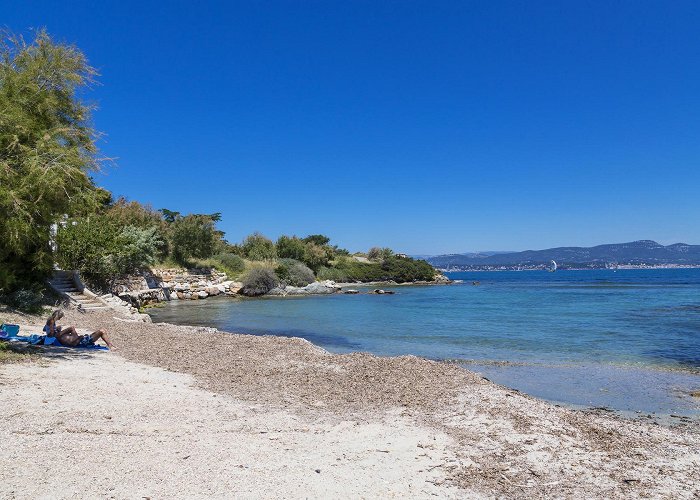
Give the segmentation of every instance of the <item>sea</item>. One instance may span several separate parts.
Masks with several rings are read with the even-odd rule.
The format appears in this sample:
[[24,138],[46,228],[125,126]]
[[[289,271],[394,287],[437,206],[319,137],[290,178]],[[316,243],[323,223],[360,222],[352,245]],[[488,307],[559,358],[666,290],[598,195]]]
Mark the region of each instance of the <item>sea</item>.
[[[552,402],[573,407],[606,409],[628,416],[700,419],[700,398],[691,394],[700,390],[700,269],[622,269],[610,270],[506,271],[448,273],[454,285],[382,286],[395,294],[374,294],[248,298],[215,297],[200,301],[174,301],[148,311],[155,322],[208,326],[231,332],[304,338],[334,353],[363,351],[382,356],[411,355],[457,363],[497,383]],[[365,292],[377,287],[352,287]]]

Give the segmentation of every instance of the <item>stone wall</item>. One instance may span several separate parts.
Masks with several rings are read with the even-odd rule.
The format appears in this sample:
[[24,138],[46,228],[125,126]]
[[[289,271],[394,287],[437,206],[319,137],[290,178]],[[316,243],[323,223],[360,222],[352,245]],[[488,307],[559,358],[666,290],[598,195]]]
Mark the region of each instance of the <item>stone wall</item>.
[[210,269],[189,269],[174,268],[172,269],[156,269],[147,271],[139,275],[125,277],[117,281],[115,285],[115,290],[120,298],[137,307],[159,302],[173,300],[197,300],[222,294],[235,295],[240,289],[243,284],[227,280],[226,274]]

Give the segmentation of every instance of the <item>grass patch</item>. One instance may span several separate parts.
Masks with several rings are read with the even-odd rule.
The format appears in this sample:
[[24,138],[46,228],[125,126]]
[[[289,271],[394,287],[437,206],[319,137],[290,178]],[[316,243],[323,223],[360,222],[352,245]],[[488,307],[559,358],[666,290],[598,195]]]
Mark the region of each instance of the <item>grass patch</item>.
[[7,342],[0,341],[0,364],[10,363],[14,363],[35,360],[38,356],[39,349],[34,346]]

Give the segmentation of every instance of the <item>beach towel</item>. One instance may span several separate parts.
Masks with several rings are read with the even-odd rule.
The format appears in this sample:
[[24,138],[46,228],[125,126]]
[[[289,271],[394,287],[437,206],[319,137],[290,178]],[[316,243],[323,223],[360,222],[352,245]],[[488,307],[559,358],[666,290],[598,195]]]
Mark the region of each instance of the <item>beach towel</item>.
[[34,345],[41,345],[59,347],[74,349],[95,350],[109,350],[109,348],[105,346],[94,344],[88,344],[82,343],[76,346],[66,346],[60,343],[60,341],[55,337],[49,337],[45,335],[33,334],[28,336],[18,336],[14,338],[18,341],[22,341]]

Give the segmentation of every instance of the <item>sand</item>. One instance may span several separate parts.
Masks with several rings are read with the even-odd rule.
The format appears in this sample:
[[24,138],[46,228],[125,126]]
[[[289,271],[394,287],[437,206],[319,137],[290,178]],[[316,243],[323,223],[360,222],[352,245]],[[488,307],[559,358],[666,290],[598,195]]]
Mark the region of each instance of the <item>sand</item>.
[[[119,349],[115,352],[89,354],[50,348],[42,361],[0,366],[0,443],[0,497],[232,497],[497,497],[631,497],[698,498],[700,494],[700,431],[696,422],[671,428],[650,422],[626,420],[612,415],[561,408],[489,382],[457,366],[410,357],[380,358],[367,354],[333,355],[301,339],[225,334],[209,329],[120,322],[108,313],[68,313],[65,322],[85,328],[107,327]],[[26,316],[14,321],[31,322]]]

